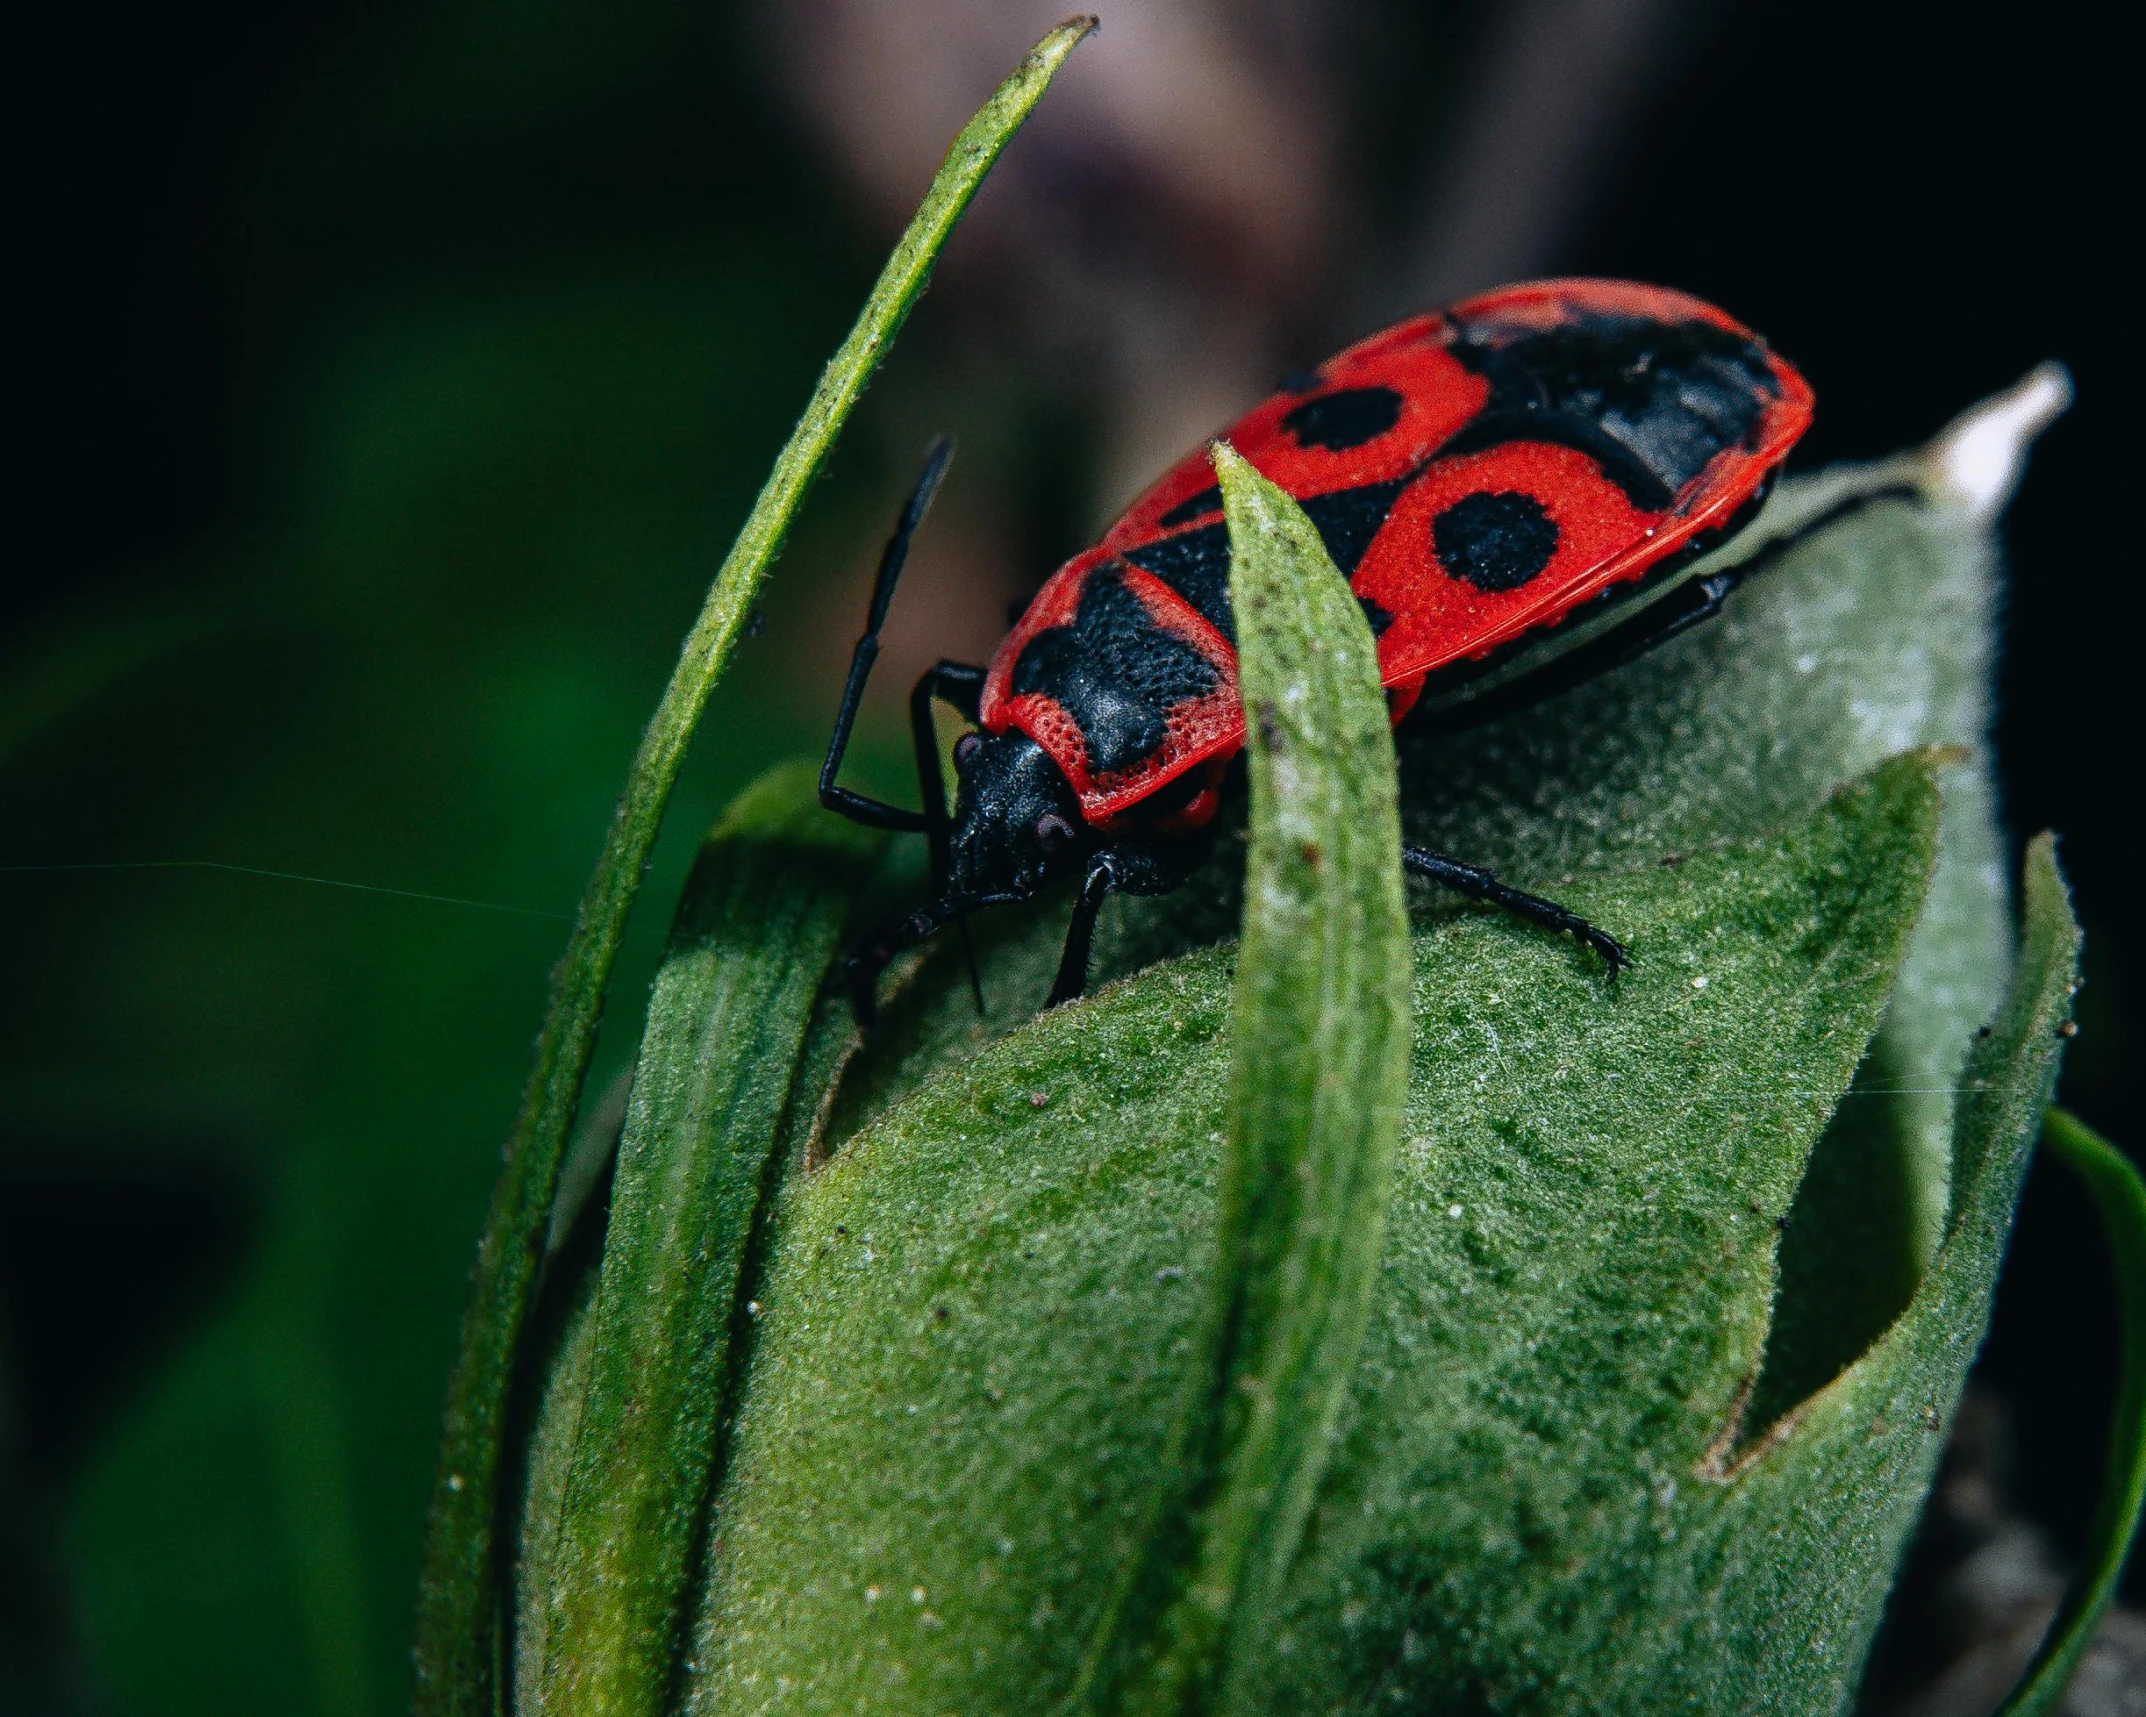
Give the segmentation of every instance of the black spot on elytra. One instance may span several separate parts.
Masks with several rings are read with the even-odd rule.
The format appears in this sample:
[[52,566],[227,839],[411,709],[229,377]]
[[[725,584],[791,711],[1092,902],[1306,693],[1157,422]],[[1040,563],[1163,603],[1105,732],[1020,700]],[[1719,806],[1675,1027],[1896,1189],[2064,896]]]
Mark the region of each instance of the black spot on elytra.
[[1559,540],[1559,529],[1540,502],[1526,494],[1509,491],[1471,494],[1440,511],[1432,522],[1432,545],[1437,558],[1447,573],[1489,593],[1519,589],[1541,572],[1553,559]]
[[1161,515],[1157,521],[1160,528],[1171,529],[1190,523],[1203,516],[1221,509],[1222,501],[1219,486],[1210,486],[1174,506]]
[[1365,444],[1392,429],[1400,418],[1403,402],[1400,392],[1383,385],[1319,395],[1290,410],[1280,424],[1303,448],[1320,447],[1333,452],[1345,451]]
[[[1234,644],[1234,620],[1229,598],[1230,553],[1227,526],[1220,523],[1158,540],[1127,551],[1124,558],[1160,579]],[[1404,485],[1404,479],[1313,496],[1299,503],[1319,533],[1330,558],[1345,577],[1353,574]]]
[[1119,566],[1109,563],[1088,574],[1072,623],[1041,632],[1024,647],[1012,671],[1012,689],[1016,694],[1039,693],[1058,701],[1080,729],[1093,770],[1102,775],[1122,770],[1160,751],[1166,737],[1168,712],[1177,705],[1210,694],[1218,683],[1214,667],[1196,650],[1157,626],[1136,594],[1125,587]]
[[1778,387],[1759,342],[1702,321],[1666,322],[1635,316],[1584,313],[1552,329],[1507,330],[1493,316],[1461,325],[1451,355],[1491,384],[1484,410],[1440,450],[1441,455],[1461,454],[1525,439],[1567,446],[1592,456],[1637,508],[1659,512],[1724,449],[1749,446]]

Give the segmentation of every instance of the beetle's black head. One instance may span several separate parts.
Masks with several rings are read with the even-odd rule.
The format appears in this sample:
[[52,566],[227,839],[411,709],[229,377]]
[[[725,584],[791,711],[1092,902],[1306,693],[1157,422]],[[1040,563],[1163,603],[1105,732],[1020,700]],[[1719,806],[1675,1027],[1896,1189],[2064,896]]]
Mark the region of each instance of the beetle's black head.
[[954,755],[959,777],[950,836],[950,887],[955,897],[971,899],[1032,895],[1052,878],[1075,870],[1095,844],[1069,783],[1047,753],[1025,733],[1015,730],[996,735],[969,734],[957,744]]

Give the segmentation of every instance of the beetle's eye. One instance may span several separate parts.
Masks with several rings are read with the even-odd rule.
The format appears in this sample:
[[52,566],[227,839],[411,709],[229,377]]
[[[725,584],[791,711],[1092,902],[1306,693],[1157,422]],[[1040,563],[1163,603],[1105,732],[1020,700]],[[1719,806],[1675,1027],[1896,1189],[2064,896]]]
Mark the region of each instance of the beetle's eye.
[[976,732],[969,732],[962,735],[955,743],[952,749],[953,762],[957,769],[966,769],[981,748],[981,738]]
[[1046,852],[1054,852],[1064,847],[1073,840],[1075,832],[1072,825],[1063,817],[1055,813],[1046,813],[1037,819],[1034,828],[1037,841]]

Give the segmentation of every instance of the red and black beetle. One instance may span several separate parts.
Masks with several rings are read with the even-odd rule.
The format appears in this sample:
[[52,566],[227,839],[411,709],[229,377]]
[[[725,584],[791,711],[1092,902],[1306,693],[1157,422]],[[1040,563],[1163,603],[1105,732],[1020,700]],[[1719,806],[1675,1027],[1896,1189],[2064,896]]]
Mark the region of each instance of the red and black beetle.
[[[1299,378],[1221,433],[1244,457],[1301,503],[1371,622],[1396,723],[1425,696],[1462,698],[1557,658],[1560,680],[1603,667],[1717,611],[1738,573],[1689,578],[1694,560],[1748,520],[1813,413],[1809,386],[1757,336],[1708,303],[1664,288],[1604,280],[1560,280],[1509,287],[1387,329]],[[1229,542],[1207,450],[1188,455],[1042,587],[985,668],[943,661],[919,680],[910,702],[923,810],[911,812],[848,792],[836,779],[909,540],[944,472],[950,448],[938,443],[885,553],[820,780],[823,803],[865,824],[929,835],[935,899],[864,942],[848,962],[859,1015],[870,1019],[878,975],[892,958],[975,908],[1027,899],[1061,875],[1083,878],[1050,1004],[1081,994],[1096,915],[1109,893],[1175,889],[1205,858],[1228,764],[1244,744],[1229,596]],[[1558,904],[1508,887],[1481,868],[1406,846],[1409,871],[1577,938],[1617,970],[1629,957],[1617,941]],[[948,817],[930,706],[938,698],[978,725],[955,746],[958,788]]]

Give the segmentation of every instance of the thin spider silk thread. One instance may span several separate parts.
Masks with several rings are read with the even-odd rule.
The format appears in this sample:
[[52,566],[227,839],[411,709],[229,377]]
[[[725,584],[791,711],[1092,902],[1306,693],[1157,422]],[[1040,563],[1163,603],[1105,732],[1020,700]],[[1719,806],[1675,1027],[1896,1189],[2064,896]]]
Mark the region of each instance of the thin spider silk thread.
[[50,874],[160,870],[201,870],[295,882],[349,891],[570,923],[573,915],[525,906],[211,860],[182,859],[169,860],[0,865],[0,874]]
[[[293,882],[369,894],[570,923],[570,914],[511,904],[211,860],[157,860],[3,865],[0,874],[54,874],[145,870],[203,870]],[[1755,1092],[1762,1089],[1783,1095],[1835,1096],[1839,1100],[1907,1095],[1965,1095],[1991,1089],[1987,1082],[1942,1086],[1857,1085],[1836,1094],[1801,1086],[1747,1087]]]

